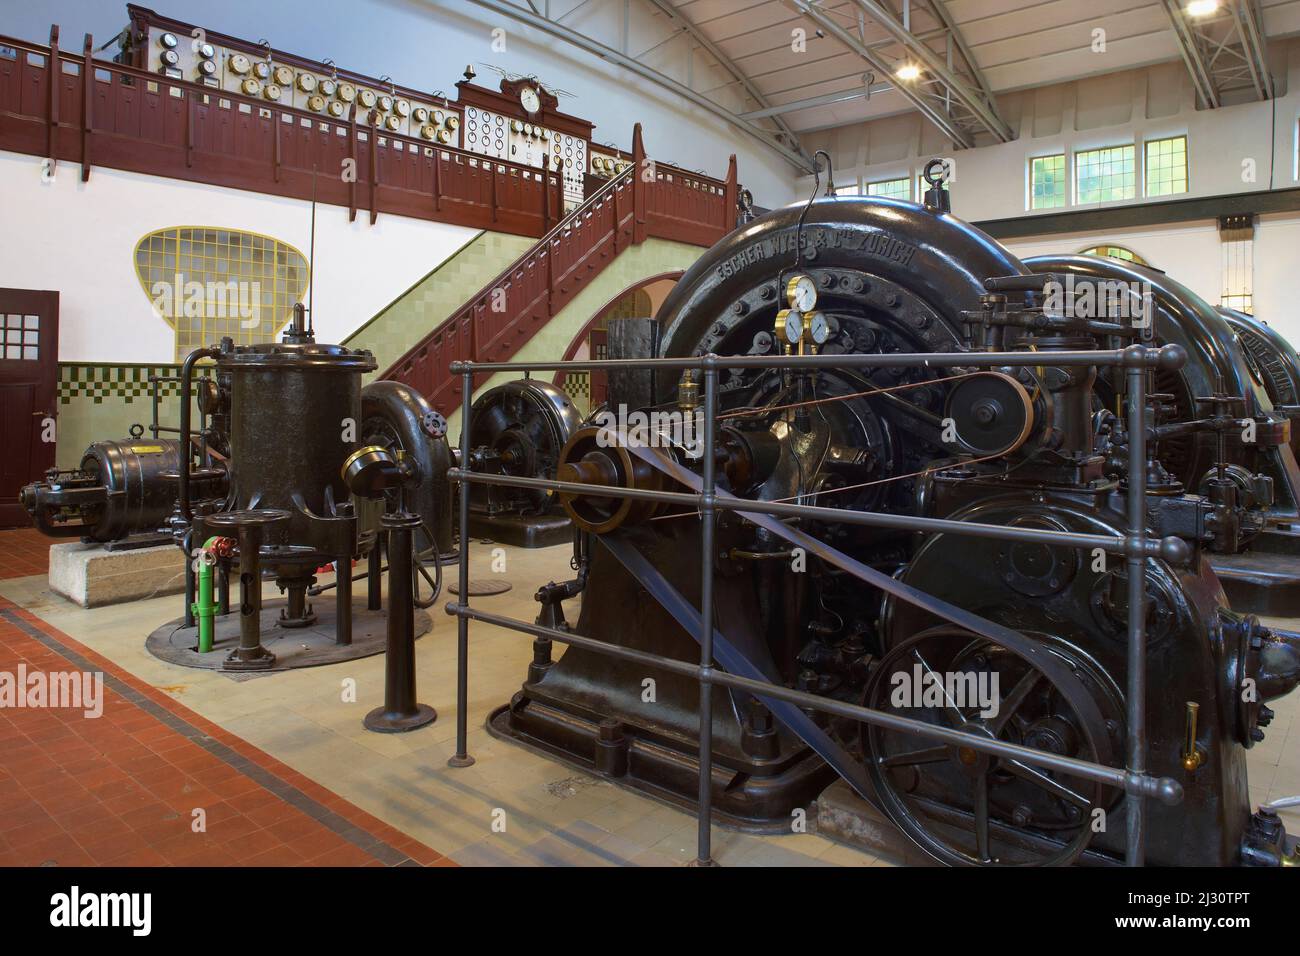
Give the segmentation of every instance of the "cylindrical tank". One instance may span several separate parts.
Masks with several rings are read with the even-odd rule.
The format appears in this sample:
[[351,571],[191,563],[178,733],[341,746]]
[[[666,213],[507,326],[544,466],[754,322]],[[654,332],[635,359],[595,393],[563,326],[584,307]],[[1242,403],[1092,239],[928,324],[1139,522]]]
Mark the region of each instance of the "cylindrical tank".
[[339,474],[344,461],[358,445],[361,426],[361,377],[377,367],[371,352],[311,342],[262,344],[224,348],[215,360],[220,371],[230,374],[231,471],[227,510],[283,509],[292,513],[290,520],[270,533],[268,542],[336,557],[355,552],[355,520],[350,512],[349,493]]

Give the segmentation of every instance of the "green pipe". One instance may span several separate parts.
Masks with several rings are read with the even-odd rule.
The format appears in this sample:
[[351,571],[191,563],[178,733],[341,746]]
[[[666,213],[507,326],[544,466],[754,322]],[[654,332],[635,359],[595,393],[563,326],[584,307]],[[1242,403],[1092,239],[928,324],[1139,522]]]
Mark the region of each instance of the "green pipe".
[[[213,598],[213,565],[200,560],[198,574],[198,599],[191,606],[198,628],[198,653],[206,653],[212,651],[215,613],[217,608]],[[203,545],[203,551],[209,552],[220,536],[212,536]]]

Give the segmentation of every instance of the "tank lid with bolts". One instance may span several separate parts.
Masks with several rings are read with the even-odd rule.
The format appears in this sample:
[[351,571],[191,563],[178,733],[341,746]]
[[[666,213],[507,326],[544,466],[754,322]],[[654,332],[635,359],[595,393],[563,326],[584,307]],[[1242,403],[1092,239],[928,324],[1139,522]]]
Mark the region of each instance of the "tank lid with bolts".
[[370,350],[355,350],[339,345],[304,342],[300,343],[282,342],[261,343],[236,346],[230,338],[224,338],[221,343],[219,355],[214,358],[219,367],[228,368],[298,368],[309,367],[323,371],[369,372],[377,370],[377,362]]

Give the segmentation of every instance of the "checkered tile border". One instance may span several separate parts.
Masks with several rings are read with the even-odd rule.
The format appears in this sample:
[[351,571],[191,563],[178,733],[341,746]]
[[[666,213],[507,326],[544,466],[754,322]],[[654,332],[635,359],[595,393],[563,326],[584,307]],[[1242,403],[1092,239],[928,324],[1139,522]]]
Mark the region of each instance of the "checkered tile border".
[[[89,399],[96,404],[102,404],[105,398],[122,401],[129,404],[139,399],[148,403],[150,395],[149,375],[179,376],[180,365],[143,366],[139,365],[114,366],[73,363],[61,363],[59,369],[58,399],[61,405],[70,405],[74,399],[82,400]],[[179,397],[180,383],[168,382],[159,384],[160,397],[165,399]]]

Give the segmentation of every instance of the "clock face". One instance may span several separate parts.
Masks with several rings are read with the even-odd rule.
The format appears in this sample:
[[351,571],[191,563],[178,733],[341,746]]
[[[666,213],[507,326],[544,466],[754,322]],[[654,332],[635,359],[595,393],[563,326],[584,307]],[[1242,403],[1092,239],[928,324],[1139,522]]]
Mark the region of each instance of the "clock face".
[[529,113],[537,113],[540,109],[540,98],[536,90],[531,87],[524,87],[520,92],[520,102],[524,109]]
[[800,275],[791,278],[787,283],[786,294],[790,307],[801,312],[810,312],[814,309],[817,299],[816,287],[811,277],[804,275]]

